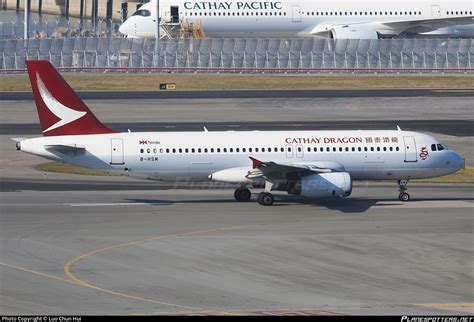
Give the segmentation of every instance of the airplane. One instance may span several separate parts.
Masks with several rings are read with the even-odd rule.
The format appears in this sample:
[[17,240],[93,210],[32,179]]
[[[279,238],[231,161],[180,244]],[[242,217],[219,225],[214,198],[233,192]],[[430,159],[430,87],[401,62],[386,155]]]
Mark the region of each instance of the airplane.
[[[338,39],[369,39],[390,38],[396,36],[406,36],[463,37],[470,38],[474,37],[474,2],[470,0],[400,0],[396,1],[362,0],[358,1],[348,0],[317,1],[311,0],[295,0],[225,1],[160,0],[160,22],[166,24],[202,24],[202,29],[206,35],[214,37],[320,37]],[[130,38],[155,38],[157,4],[155,0],[143,5],[118,28],[120,32]]]
[[154,180],[176,182],[185,180],[200,182],[209,180],[234,184],[239,187],[234,191],[235,200],[243,202],[249,201],[252,195],[249,188],[263,188],[257,199],[259,204],[267,206],[274,204],[273,190],[312,199],[348,197],[351,193],[354,180],[396,180],[399,187],[399,200],[408,202],[407,184],[410,179],[438,177],[452,173],[464,167],[464,158],[448,148],[433,136],[410,131],[394,130],[316,131],[221,131],[183,132],[130,132],[120,133],[102,124],[49,62],[32,60],[26,62],[43,136],[29,139],[16,139],[17,150],[55,161],[93,168],[119,172],[132,176]]

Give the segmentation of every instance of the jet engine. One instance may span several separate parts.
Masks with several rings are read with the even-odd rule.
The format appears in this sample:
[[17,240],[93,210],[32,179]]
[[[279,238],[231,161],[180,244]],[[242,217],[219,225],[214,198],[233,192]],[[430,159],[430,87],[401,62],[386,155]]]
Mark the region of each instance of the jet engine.
[[352,191],[352,180],[349,173],[345,172],[335,172],[331,173],[321,173],[303,177],[296,181],[289,188],[287,192],[290,194],[302,196],[315,199],[320,198],[345,197],[349,196]]
[[380,39],[379,35],[376,30],[371,29],[363,28],[356,28],[349,26],[342,26],[344,27],[339,27],[329,30],[329,34],[330,38],[335,39]]

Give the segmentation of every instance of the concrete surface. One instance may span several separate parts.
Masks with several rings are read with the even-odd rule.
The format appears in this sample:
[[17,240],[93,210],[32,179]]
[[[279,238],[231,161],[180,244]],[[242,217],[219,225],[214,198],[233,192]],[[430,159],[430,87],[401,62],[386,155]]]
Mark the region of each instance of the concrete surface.
[[412,185],[409,189],[415,201],[404,204],[396,200],[396,186],[368,184],[356,187],[350,199],[298,204],[293,198],[281,197],[275,207],[261,207],[256,202],[238,203],[233,201],[232,190],[115,191],[111,192],[86,191],[60,192],[19,191],[2,193],[0,215],[0,274],[1,282],[0,311],[4,314],[196,314],[271,314],[286,312],[309,314],[469,314],[474,312],[473,265],[473,191],[471,185]]

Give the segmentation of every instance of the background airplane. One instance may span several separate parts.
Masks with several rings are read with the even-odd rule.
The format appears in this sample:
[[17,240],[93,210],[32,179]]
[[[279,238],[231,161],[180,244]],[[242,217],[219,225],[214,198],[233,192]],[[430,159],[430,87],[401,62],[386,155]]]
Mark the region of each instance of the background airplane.
[[[274,1],[210,1],[160,0],[160,18],[163,23],[202,23],[202,28],[206,35],[214,37],[245,37],[249,36],[270,37],[304,37],[317,36],[338,39],[376,39],[385,37],[418,35],[444,37],[474,37],[474,22],[473,18],[474,4],[473,0],[405,0],[393,1],[363,0],[359,1],[345,0],[320,1],[308,0],[290,1],[286,0]],[[156,3],[153,1],[145,4],[123,23],[119,29],[121,33],[130,37],[155,38]]]
[[406,202],[411,198],[405,189],[409,179],[441,176],[457,171],[464,166],[464,159],[430,135],[414,132],[398,130],[363,131],[286,131],[168,132],[164,133],[156,132],[119,133],[103,125],[93,114],[48,61],[27,61],[27,66],[44,137],[18,140],[16,149],[55,161],[111,171],[122,171],[134,176],[163,181],[189,180],[194,181],[212,180],[233,183],[239,186],[233,194],[238,202],[251,200],[251,193],[248,187],[261,187],[265,190],[258,195],[258,202],[263,205],[272,205],[274,201],[273,190],[310,198],[329,198],[346,197],[351,194],[353,180],[397,180],[400,190],[399,199]]

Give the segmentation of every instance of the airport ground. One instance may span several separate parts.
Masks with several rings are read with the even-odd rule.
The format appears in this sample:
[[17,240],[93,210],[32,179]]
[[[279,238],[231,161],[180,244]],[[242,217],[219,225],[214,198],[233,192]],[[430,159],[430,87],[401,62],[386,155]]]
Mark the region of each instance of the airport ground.
[[[121,177],[96,177],[35,171],[33,167],[45,160],[16,151],[11,137],[34,137],[37,118],[33,101],[1,101],[0,167],[2,183],[0,218],[0,311],[4,314],[258,314],[334,315],[347,314],[412,314],[433,315],[474,314],[474,233],[474,186],[470,184],[409,184],[413,202],[399,203],[396,183],[357,182],[349,199],[312,202],[281,195],[275,207],[261,207],[256,202],[236,203],[229,187],[201,185],[163,184]],[[367,97],[239,98],[207,98],[124,100],[87,100],[88,104],[101,120],[115,128],[136,130],[201,130],[202,125],[212,130],[331,128],[395,128],[397,124],[404,128],[432,133],[466,157],[467,164],[474,165],[472,97],[446,93],[442,96],[393,97]]]

